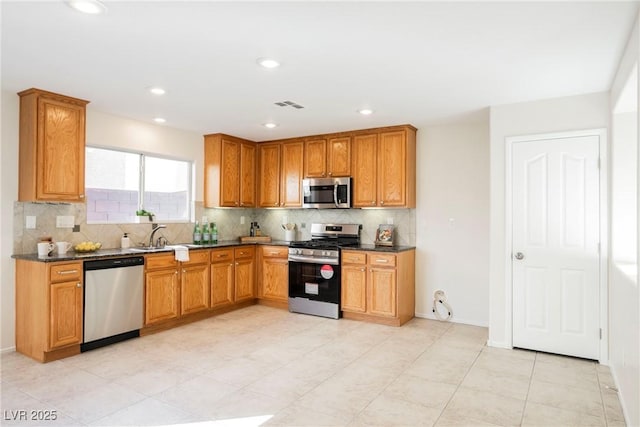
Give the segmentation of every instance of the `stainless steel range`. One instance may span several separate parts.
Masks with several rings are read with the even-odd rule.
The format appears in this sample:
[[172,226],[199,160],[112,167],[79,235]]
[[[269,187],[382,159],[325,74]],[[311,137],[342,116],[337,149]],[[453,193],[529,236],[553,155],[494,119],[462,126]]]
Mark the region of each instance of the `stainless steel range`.
[[362,226],[358,224],[323,224],[315,223],[311,225],[311,240],[291,242],[289,246],[289,311],[338,319],[340,315],[341,273],[340,264],[340,247],[358,245],[360,241],[360,231]]

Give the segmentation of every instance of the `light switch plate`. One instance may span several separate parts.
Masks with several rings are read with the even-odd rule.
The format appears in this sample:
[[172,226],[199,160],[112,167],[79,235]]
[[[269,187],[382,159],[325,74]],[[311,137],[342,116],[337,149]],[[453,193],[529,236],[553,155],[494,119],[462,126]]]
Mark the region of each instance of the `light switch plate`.
[[26,221],[25,228],[28,229],[35,229],[36,227],[36,216],[26,216]]
[[240,216],[240,224],[243,225],[245,224],[245,218],[244,216]]
[[72,229],[73,228],[75,224],[74,223],[75,221],[74,216],[56,216],[56,228],[68,228]]

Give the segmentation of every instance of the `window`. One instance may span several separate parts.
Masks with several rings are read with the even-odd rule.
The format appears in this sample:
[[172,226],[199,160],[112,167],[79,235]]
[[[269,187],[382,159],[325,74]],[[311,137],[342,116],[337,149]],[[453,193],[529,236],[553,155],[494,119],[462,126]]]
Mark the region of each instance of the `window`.
[[136,153],[91,147],[86,147],[85,180],[87,207],[87,223],[135,223],[141,220],[135,215],[138,208],[154,213],[154,220],[163,221],[189,221],[191,217],[190,205],[192,188],[192,162],[159,157]]

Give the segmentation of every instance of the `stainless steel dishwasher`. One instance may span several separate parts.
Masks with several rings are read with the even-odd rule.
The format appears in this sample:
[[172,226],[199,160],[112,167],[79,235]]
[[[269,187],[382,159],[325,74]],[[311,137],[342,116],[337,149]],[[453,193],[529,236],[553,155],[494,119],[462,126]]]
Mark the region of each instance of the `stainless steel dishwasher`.
[[90,261],[84,262],[84,319],[82,352],[127,339],[139,336],[139,330],[143,326],[144,264],[144,259],[141,255],[133,257],[118,258]]

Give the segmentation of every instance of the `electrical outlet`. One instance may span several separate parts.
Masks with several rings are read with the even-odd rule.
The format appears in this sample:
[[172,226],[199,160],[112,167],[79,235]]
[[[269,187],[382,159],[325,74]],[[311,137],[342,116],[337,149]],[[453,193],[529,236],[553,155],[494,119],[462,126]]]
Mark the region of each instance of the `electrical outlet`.
[[302,228],[300,229],[305,229],[306,227],[306,223],[302,222],[300,227]]
[[387,224],[391,224],[390,225],[394,224],[394,220],[393,217],[388,217],[387,220]]
[[26,221],[25,228],[28,229],[35,229],[36,227],[36,216],[26,216]]
[[287,216],[283,216],[282,218],[282,222],[280,223],[284,224],[288,224],[289,223],[288,218]]
[[243,225],[245,224],[245,216],[240,216],[240,224]]

